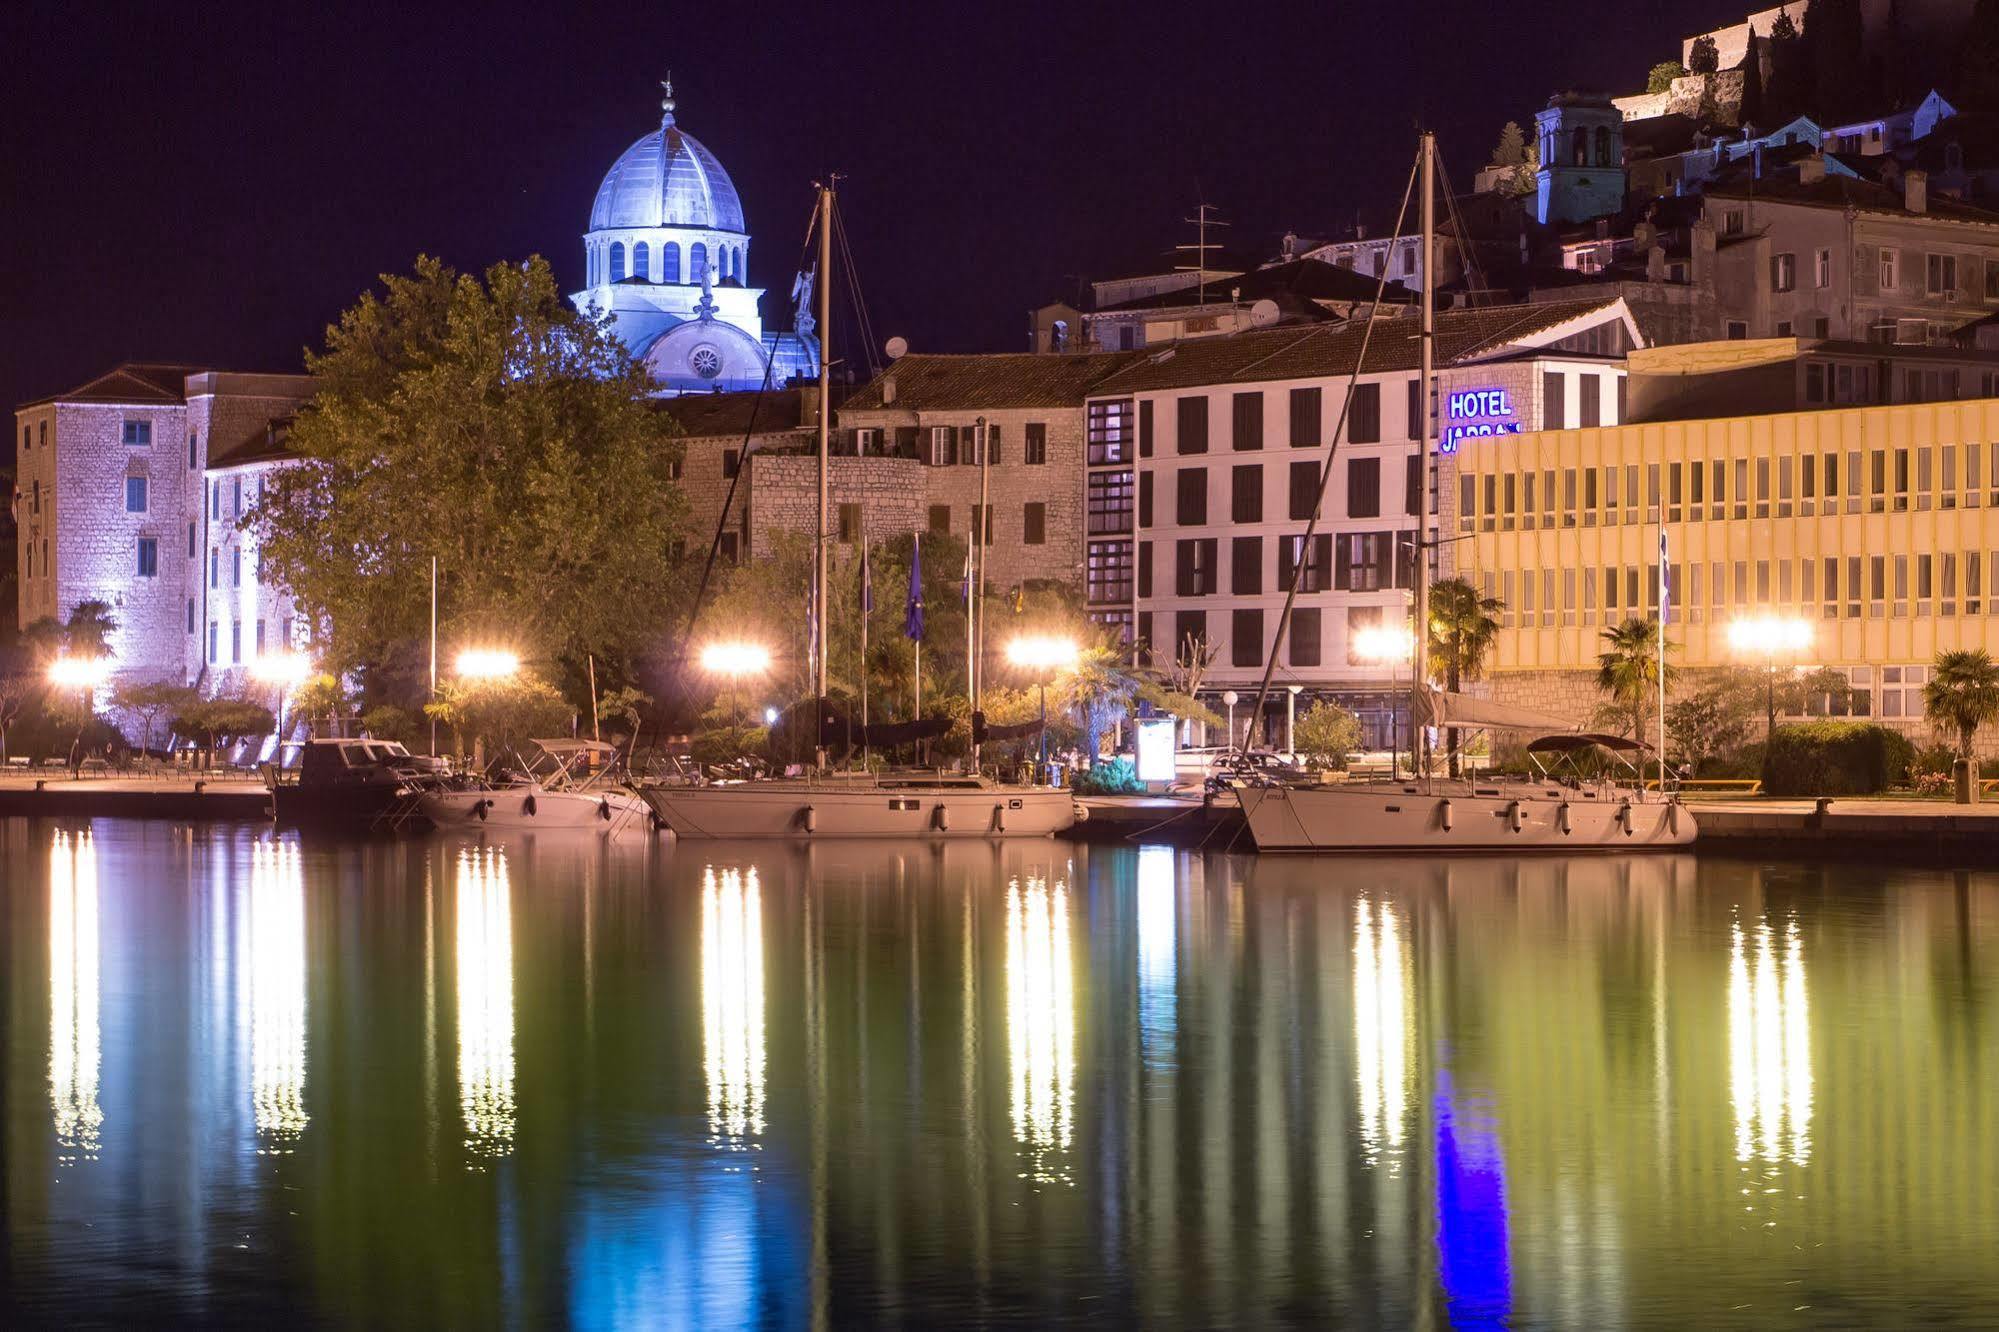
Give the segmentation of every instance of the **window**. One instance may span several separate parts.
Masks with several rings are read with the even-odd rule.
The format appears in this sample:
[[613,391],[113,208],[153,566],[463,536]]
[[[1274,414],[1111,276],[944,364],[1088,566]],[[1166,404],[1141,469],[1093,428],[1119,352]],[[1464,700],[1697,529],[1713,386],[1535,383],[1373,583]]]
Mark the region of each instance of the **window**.
[[1783,293],[1794,291],[1796,283],[1796,255],[1789,253],[1782,253],[1771,256],[1771,288],[1773,292]]
[[1208,452],[1208,399],[1202,395],[1181,396],[1177,401],[1177,426],[1176,449],[1179,454],[1200,454]]
[[699,286],[708,269],[708,253],[704,242],[693,242],[689,248],[691,282]]
[[1298,461],[1290,464],[1288,517],[1295,521],[1305,521],[1313,518],[1318,496],[1320,473],[1320,465],[1314,462]]
[[240,547],[232,547],[231,551],[232,557],[232,587],[240,587],[242,583],[242,551]]
[[1041,422],[1029,422],[1025,427],[1024,460],[1027,465],[1045,465],[1047,461],[1047,425]]
[[1322,622],[1320,609],[1316,607],[1298,607],[1293,610],[1287,634],[1287,653],[1290,665],[1294,667],[1318,667],[1322,661]]
[[664,243],[661,249],[661,282],[678,284],[681,280],[681,251],[677,242],[669,241]]
[[242,623],[238,621],[231,621],[231,664],[240,664],[242,657]]
[[1380,515],[1380,460],[1376,458],[1357,458],[1348,460],[1347,477],[1347,512],[1349,517],[1375,517]]
[[1238,608],[1232,611],[1230,660],[1233,667],[1261,667],[1263,659],[1262,638],[1263,610]]
[[1313,537],[1308,557],[1302,570],[1297,567],[1301,552],[1305,551],[1304,538],[1300,536],[1283,537],[1278,544],[1278,587],[1288,589],[1296,573],[1299,592],[1311,593],[1326,591],[1331,583],[1333,559],[1333,538],[1328,534],[1318,534]]
[[1041,545],[1046,543],[1046,502],[1026,502],[1023,513],[1023,545]]
[[1557,371],[1543,372],[1543,426],[1549,429],[1562,429],[1568,426],[1565,399],[1565,375]]
[[238,476],[232,478],[232,517],[238,519],[242,517],[243,511],[242,494],[243,496],[242,478]]
[[1404,512],[1409,515],[1416,515],[1420,512],[1421,496],[1421,459],[1415,454],[1410,454],[1405,459],[1404,496]]
[[212,548],[210,566],[210,584],[211,589],[219,587],[219,560],[220,552],[219,548]]
[[217,661],[218,627],[217,622],[210,621],[208,627],[207,659],[212,664]]
[[1395,585],[1394,545],[1397,534],[1390,532],[1341,533],[1335,544],[1334,587],[1339,590],[1356,591],[1374,591],[1385,590]]
[[1351,443],[1375,443],[1381,440],[1381,418],[1380,387],[1379,383],[1360,384],[1354,387],[1347,439]]
[[1406,426],[1408,439],[1413,440],[1421,440],[1424,422],[1421,406],[1421,379],[1413,378],[1407,381]]
[[1232,449],[1238,451],[1257,450],[1263,448],[1263,394],[1259,392],[1237,392],[1232,398]]
[[1289,396],[1290,442],[1292,447],[1319,446],[1322,442],[1322,390],[1317,387],[1292,389]]
[[1175,544],[1176,567],[1175,574],[1175,594],[1179,596],[1200,596],[1213,595],[1217,589],[1217,562],[1218,540],[1213,538],[1179,540]]
[[1822,247],[1815,252],[1814,284],[1817,289],[1828,289],[1832,283],[1832,250]]
[[[1086,595],[1090,605],[1127,604],[1132,600],[1132,543],[1125,541],[1092,541],[1087,544]],[[1140,543],[1142,562],[1140,566],[1140,596],[1151,596],[1151,543]]]
[[1722,234],[1731,236],[1742,234],[1745,227],[1745,219],[1744,212],[1739,209],[1726,210],[1723,216]]
[[1746,340],[1748,336],[1748,327],[1746,322],[1737,320],[1728,320],[1725,326],[1725,337],[1730,340]]
[[1601,378],[1595,375],[1583,374],[1579,380],[1580,395],[1579,406],[1581,427],[1592,428],[1601,425]]
[[186,632],[190,635],[197,633],[197,604],[194,598],[186,598],[185,611]]
[[136,571],[138,577],[149,578],[157,577],[158,565],[157,539],[149,537],[138,538],[137,546]]
[[1928,254],[1926,258],[1926,293],[1931,297],[1945,296],[1954,297],[1956,289],[1956,255]]
[[196,470],[198,466],[198,443],[196,435],[190,434],[188,442],[188,470]]
[[837,510],[837,540],[844,544],[855,544],[859,542],[861,519],[861,506],[857,503],[839,503]]
[[740,463],[740,451],[735,449],[725,449],[722,454],[722,474],[725,479],[737,477],[739,471]]
[[1208,641],[1206,629],[1206,612],[1201,610],[1182,610],[1176,612],[1174,618],[1174,639],[1171,650],[1174,655],[1185,653],[1190,649],[1205,646]]
[[187,547],[186,551],[187,557],[191,560],[197,557],[198,552],[197,535],[197,528],[195,523],[191,522],[187,525]]
[[633,276],[641,280],[649,280],[650,276],[649,258],[650,258],[649,248],[646,242],[640,241],[634,244],[632,251],[632,264]]
[[[1137,542],[1137,596],[1142,600],[1153,596],[1153,543],[1149,541]],[[1098,546],[1109,547],[1123,543],[1092,543],[1093,547]]]
[[1262,539],[1258,537],[1236,537],[1231,540],[1231,593],[1238,596],[1259,594],[1261,590],[1261,561]]
[[1254,523],[1262,521],[1263,505],[1263,468],[1259,465],[1242,465],[1232,468],[1231,487],[1231,521],[1238,523]]
[[948,534],[951,529],[949,505],[930,505],[929,510],[928,530],[935,534]]
[[1203,526],[1207,520],[1208,475],[1205,467],[1178,468],[1176,475],[1176,522],[1183,526]]
[[1877,273],[1879,289],[1884,292],[1894,292],[1898,287],[1898,251],[1888,248],[1881,248],[1878,252],[1878,268]]
[[626,277],[625,260],[625,249],[622,243],[614,241],[610,248],[610,281],[615,282],[621,281]]
[[[1154,402],[1148,399],[1140,402],[1138,418],[1139,430],[1139,457],[1144,458],[1153,456],[1154,442]],[[1099,457],[1093,443],[1090,459],[1091,463],[1124,460],[1121,451],[1114,457]]]
[[[1138,525],[1142,528],[1151,528],[1154,524],[1154,473],[1149,470],[1139,475],[1138,506]],[[1105,474],[1114,476],[1127,474]],[[1093,520],[1092,531],[1096,530]],[[1094,505],[1092,511],[1094,517]]]
[[143,513],[147,511],[147,479],[142,476],[125,477],[125,508],[128,513]]
[[122,426],[122,441],[126,447],[151,447],[151,422],[141,420],[125,420]]

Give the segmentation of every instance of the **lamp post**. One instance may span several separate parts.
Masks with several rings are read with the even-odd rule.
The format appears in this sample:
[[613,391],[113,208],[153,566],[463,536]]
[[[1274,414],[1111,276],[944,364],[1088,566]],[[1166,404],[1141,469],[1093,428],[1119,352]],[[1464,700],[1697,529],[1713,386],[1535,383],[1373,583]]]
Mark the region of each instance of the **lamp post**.
[[1228,739],[1228,744],[1231,749],[1235,746],[1234,721],[1234,709],[1239,700],[1238,694],[1234,690],[1224,691],[1222,698],[1227,709]]
[[1009,663],[1035,672],[1039,693],[1040,729],[1039,764],[1045,773],[1047,757],[1047,733],[1046,686],[1050,675],[1060,670],[1074,668],[1079,652],[1077,644],[1071,640],[1053,637],[1026,637],[1011,641],[1005,650]]
[[80,772],[77,746],[81,745],[83,729],[94,715],[94,691],[108,679],[112,664],[110,659],[102,657],[70,657],[58,656],[49,666],[49,681],[58,689],[77,689],[82,705],[82,715],[76,739],[72,747],[72,762],[73,776]]
[[[1395,666],[1408,661],[1413,669],[1415,650],[1414,633],[1406,626],[1372,625],[1358,629],[1354,634],[1351,646],[1353,656],[1360,661]],[[1391,779],[1399,778],[1399,715],[1391,708]],[[1417,766],[1415,754],[1414,721],[1412,716],[1412,775]]]
[[[462,681],[491,682],[508,679],[518,674],[521,668],[520,656],[511,650],[492,648],[466,648],[459,652],[454,661],[455,674]],[[473,764],[476,769],[483,771],[485,766],[483,735],[474,734]]]
[[283,762],[282,747],[285,741],[285,705],[289,693],[295,691],[311,672],[311,663],[304,655],[285,652],[260,657],[252,664],[251,671],[254,678],[275,687],[277,703],[277,732],[279,748],[277,763],[282,767]]
[[1735,620],[1728,625],[1728,639],[1731,649],[1739,655],[1763,657],[1766,669],[1766,743],[1775,733],[1775,712],[1774,686],[1777,658],[1781,652],[1794,657],[1812,643],[1812,626],[1809,621],[1794,617],[1768,616]]
[[1302,685],[1293,683],[1287,686],[1287,707],[1286,752],[1296,758],[1295,738],[1296,702],[1302,690]]

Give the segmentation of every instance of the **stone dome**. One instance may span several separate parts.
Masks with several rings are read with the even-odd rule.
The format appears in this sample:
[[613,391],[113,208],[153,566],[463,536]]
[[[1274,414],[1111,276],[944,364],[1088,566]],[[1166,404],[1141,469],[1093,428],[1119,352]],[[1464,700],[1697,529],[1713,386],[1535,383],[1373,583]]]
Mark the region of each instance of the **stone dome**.
[[638,140],[615,162],[601,183],[590,217],[589,230],[659,227],[691,227],[738,233],[746,231],[741,203],[734,185],[713,152],[676,126],[670,92],[665,101],[661,129]]

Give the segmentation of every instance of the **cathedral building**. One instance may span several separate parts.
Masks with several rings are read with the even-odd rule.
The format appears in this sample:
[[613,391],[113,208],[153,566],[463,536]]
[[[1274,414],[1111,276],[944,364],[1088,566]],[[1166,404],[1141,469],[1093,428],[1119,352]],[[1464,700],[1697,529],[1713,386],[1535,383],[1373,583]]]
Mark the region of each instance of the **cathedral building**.
[[639,139],[609,168],[595,198],[585,239],[587,287],[571,296],[579,309],[606,318],[633,354],[645,363],[665,394],[780,388],[793,379],[816,378],[817,344],[810,318],[812,277],[798,274],[789,290],[796,307],[795,332],[766,332],[759,306],[765,290],[750,284],[751,238],[737,189],[713,152],[678,125],[670,80],[663,84],[661,127]]

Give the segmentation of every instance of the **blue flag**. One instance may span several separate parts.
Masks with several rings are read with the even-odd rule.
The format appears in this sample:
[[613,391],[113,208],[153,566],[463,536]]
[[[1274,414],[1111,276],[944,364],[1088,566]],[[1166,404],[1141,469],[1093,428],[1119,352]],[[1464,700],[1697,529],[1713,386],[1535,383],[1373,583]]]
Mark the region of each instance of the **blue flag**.
[[922,593],[922,574],[920,556],[920,533],[913,542],[910,580],[906,604],[904,635],[912,640],[920,641],[924,633],[924,605]]
[[1662,524],[1659,534],[1658,563],[1659,597],[1659,621],[1662,628],[1668,623],[1671,594],[1669,574],[1670,569],[1667,534]]

